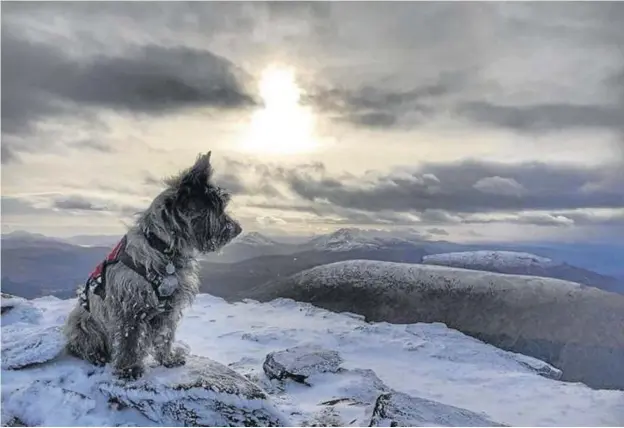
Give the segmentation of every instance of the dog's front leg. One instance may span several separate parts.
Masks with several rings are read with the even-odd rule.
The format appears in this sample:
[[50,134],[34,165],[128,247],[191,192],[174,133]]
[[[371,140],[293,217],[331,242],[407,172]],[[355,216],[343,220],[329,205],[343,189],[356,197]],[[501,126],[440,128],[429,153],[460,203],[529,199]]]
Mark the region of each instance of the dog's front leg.
[[140,320],[133,314],[123,314],[116,320],[113,335],[112,363],[115,375],[120,378],[133,380],[138,378],[143,374],[144,368],[144,359],[147,354],[147,346],[146,341],[148,324],[144,321]]
[[156,317],[152,320],[153,342],[154,357],[158,363],[166,367],[173,367],[185,365],[187,352],[183,347],[173,347],[178,322],[181,316],[180,312],[168,312]]

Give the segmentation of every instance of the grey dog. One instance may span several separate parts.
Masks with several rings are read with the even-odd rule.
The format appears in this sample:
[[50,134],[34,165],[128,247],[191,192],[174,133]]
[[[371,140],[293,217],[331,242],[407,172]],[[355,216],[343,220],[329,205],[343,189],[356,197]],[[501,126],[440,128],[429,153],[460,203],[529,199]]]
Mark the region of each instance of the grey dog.
[[127,379],[135,379],[141,376],[144,370],[143,360],[150,352],[158,363],[168,367],[184,365],[186,353],[183,348],[173,346],[177,326],[185,306],[190,305],[198,292],[198,254],[217,251],[241,233],[241,226],[225,212],[231,195],[213,183],[210,153],[199,156],[193,166],[164,181],[166,187],[141,214],[118,245],[83,290],[79,302],[69,315],[64,329],[69,352],[96,365],[111,363],[116,376]]

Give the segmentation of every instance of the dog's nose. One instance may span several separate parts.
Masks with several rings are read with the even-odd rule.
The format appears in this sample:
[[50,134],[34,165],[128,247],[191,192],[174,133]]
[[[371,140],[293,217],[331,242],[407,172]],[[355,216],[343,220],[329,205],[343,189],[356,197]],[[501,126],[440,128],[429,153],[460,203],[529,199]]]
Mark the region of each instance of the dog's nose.
[[237,237],[242,231],[242,227],[239,224],[235,223],[233,225],[233,237]]

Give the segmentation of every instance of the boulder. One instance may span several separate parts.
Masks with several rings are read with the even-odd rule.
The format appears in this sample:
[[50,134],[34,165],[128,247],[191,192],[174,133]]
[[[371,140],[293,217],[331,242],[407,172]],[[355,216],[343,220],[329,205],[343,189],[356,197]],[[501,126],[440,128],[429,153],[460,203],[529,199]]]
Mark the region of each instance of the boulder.
[[5,293],[0,293],[1,300],[0,309],[0,314],[4,314],[10,310],[15,307],[16,304],[21,303],[25,301],[23,298],[9,294]]
[[36,323],[41,319],[42,315],[41,311],[30,302],[23,298],[5,293],[1,293],[1,306],[2,326],[6,326],[17,323],[23,323],[32,324]]
[[398,392],[391,392],[379,396],[375,404],[371,418],[368,426],[450,426],[504,426],[491,420],[486,417],[470,411],[456,407]]
[[14,370],[49,361],[55,358],[63,352],[66,343],[62,333],[60,326],[45,327],[25,325],[21,323],[2,327],[2,336],[1,340],[2,346],[1,355],[2,359],[1,366],[3,370]]
[[259,387],[229,368],[207,358],[196,356],[189,356],[186,365],[177,368],[151,367],[146,371],[143,377],[135,381],[127,382],[116,379],[107,380],[100,383],[97,388],[109,399],[138,410],[146,417],[159,425],[178,426],[283,426],[288,424],[270,401],[266,393]]
[[329,373],[334,373],[339,371],[343,360],[336,351],[329,350],[313,345],[303,345],[280,351],[269,353],[266,358],[263,365],[263,369],[265,373],[269,378],[278,380],[291,379],[297,382],[307,384],[306,379],[314,374],[331,372]]

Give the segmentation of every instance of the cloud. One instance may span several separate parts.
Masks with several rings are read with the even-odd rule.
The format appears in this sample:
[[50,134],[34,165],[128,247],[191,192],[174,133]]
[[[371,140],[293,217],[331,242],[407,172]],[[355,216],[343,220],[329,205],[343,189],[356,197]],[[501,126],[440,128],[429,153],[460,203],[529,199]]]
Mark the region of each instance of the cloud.
[[70,145],[77,148],[84,149],[89,149],[97,152],[106,153],[112,153],[115,151],[112,145],[106,143],[100,140],[96,139],[85,139],[87,140],[82,140],[71,143]]
[[237,108],[253,104],[253,99],[245,90],[242,81],[243,72],[228,60],[209,51],[194,49],[182,46],[170,47],[151,45],[129,48],[117,55],[86,57],[71,56],[53,45],[30,41],[7,30],[2,33],[3,69],[2,113],[2,133],[21,134],[28,132],[42,118],[67,114],[78,115],[83,107],[98,107],[139,113],[156,114],[189,107]]
[[3,164],[19,163],[19,157],[11,147],[12,146],[5,144],[7,143],[3,143],[0,148],[1,152],[0,151],[1,163]]
[[101,205],[97,205],[92,201],[85,198],[81,196],[74,195],[72,196],[61,196],[54,199],[52,203],[52,207],[63,210],[91,211],[105,211],[108,209],[106,207]]
[[585,105],[563,104],[534,104],[526,106],[509,106],[483,102],[471,102],[460,105],[457,110],[459,114],[475,121],[504,128],[509,128],[515,131],[530,132],[544,132],[586,128],[618,130],[622,128],[622,117],[624,117],[624,105]]
[[[437,164],[425,165],[414,171],[410,180],[392,173],[370,177],[360,177],[327,186],[328,178],[318,180],[293,170],[287,178],[290,188],[299,196],[309,201],[322,200],[344,207],[372,211],[390,210],[401,211],[423,211],[428,209],[470,213],[475,212],[588,208],[606,208],[621,207],[624,196],[624,188],[613,187],[581,193],[580,188],[583,184],[599,179],[605,172],[602,168],[579,168],[535,163],[508,165],[500,163],[462,162],[455,164]],[[507,181],[496,180],[498,192],[492,195],[492,181],[487,178],[496,177],[507,177]],[[424,176],[429,172],[439,179],[439,183],[427,181]],[[475,189],[471,183],[480,183],[481,190]],[[482,188],[488,188],[490,193],[483,193]]]
[[[624,207],[624,189],[619,181],[610,179],[614,171],[606,166],[586,167],[537,163],[523,163],[511,164],[495,162],[467,161],[455,163],[438,163],[424,164],[417,168],[397,168],[386,173],[368,172],[360,175],[348,174],[330,174],[323,164],[310,164],[287,168],[274,165],[256,165],[238,160],[228,164],[228,171],[232,176],[252,172],[247,183],[254,183],[253,188],[245,188],[242,193],[264,198],[263,202],[250,202],[247,206],[260,209],[310,213],[333,222],[360,224],[408,224],[412,223],[441,224],[480,223],[505,221],[509,223],[560,226],[569,226],[576,222],[566,212],[581,209],[619,209]],[[271,183],[271,189],[281,188],[283,193],[269,192],[264,194],[258,183]]]
[[487,193],[495,195],[503,195],[507,196],[512,195],[519,196],[527,190],[524,187],[514,179],[506,178],[497,176],[493,177],[486,177],[479,180],[472,186],[483,193]]
[[458,93],[468,84],[473,70],[465,70],[461,72],[441,73],[430,83],[424,82],[414,88],[401,91],[394,90],[380,86],[365,85],[353,89],[337,88],[317,88],[309,90],[303,102],[313,105],[320,111],[324,113],[331,113],[335,119],[357,125],[374,128],[388,128],[406,125],[405,118],[409,120],[409,125],[415,125],[433,116],[440,108],[437,102],[446,96]]
[[431,228],[426,230],[427,233],[432,235],[443,236],[448,236],[449,234],[445,229],[439,228]]

